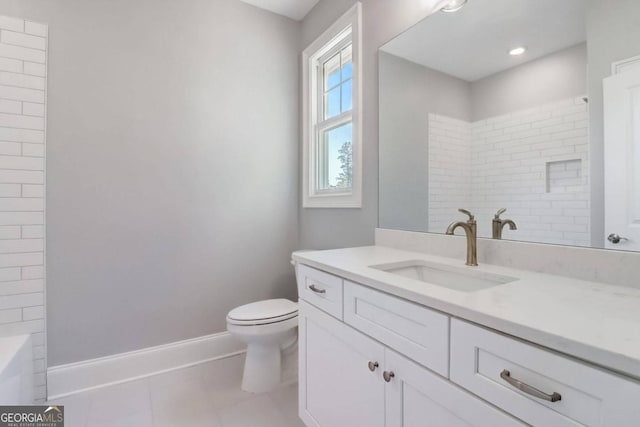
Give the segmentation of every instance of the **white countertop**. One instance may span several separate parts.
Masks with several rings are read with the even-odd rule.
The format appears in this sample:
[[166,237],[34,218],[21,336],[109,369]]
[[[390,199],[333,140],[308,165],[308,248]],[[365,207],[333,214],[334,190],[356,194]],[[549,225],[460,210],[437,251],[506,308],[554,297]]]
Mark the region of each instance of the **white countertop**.
[[[640,379],[640,290],[484,264],[477,267],[465,267],[464,260],[440,257],[379,246],[293,253],[293,260],[385,292],[540,345]],[[518,278],[513,282],[474,292],[461,292],[371,268],[369,266],[410,260],[420,260]]]

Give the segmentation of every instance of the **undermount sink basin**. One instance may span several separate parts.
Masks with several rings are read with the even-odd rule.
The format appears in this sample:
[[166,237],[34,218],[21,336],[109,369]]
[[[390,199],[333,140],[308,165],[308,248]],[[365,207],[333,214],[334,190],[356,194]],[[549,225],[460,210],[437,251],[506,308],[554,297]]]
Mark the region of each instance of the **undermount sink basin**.
[[485,272],[473,271],[472,267],[468,268],[458,268],[442,264],[416,260],[385,264],[373,265],[369,267],[404,277],[421,281],[459,291],[471,292],[489,288],[501,285],[518,280],[517,278],[503,276]]

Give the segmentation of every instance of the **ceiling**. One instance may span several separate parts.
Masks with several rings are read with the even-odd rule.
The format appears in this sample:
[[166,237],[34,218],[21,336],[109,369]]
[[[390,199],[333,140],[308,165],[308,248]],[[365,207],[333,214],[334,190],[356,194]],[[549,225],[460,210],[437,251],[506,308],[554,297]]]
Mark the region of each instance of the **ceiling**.
[[[381,50],[470,82],[477,80],[585,41],[586,37],[586,0],[470,0],[461,11],[454,13],[437,12],[414,26],[382,47]],[[518,57],[509,56],[508,51],[517,46],[527,46],[527,53]]]
[[315,5],[320,0],[241,0],[241,1],[272,12],[277,14],[286,16],[295,20],[302,20]]

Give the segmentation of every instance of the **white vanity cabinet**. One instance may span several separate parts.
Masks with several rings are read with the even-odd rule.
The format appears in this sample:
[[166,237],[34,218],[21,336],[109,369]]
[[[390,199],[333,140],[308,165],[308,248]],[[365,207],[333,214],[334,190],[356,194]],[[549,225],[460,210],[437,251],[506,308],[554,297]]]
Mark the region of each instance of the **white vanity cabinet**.
[[[525,426],[514,418],[486,403],[423,366],[394,351],[390,347],[399,347],[446,376],[448,372],[449,317],[431,310],[372,290],[311,268],[304,266],[298,269],[298,283],[301,297],[299,311],[299,378],[299,415],[308,427],[430,427],[485,426],[500,427]],[[345,310],[337,310],[333,301],[337,300],[335,289],[345,290]],[[326,294],[329,289],[334,289],[333,298],[325,299]],[[345,319],[355,326],[344,323],[338,314],[344,313]],[[315,291],[307,290],[314,285]]]
[[623,427],[640,426],[640,383],[634,380],[517,339],[450,316],[446,314],[306,266],[299,265],[297,277],[300,297],[299,320],[299,414],[308,427],[455,427],[462,426],[493,427],[529,425],[547,427],[581,426],[598,427]]
[[301,300],[299,309],[300,359],[300,389],[299,394],[300,416],[308,427],[431,427],[459,427],[479,426],[506,427],[525,426],[520,422],[487,404],[432,372]]

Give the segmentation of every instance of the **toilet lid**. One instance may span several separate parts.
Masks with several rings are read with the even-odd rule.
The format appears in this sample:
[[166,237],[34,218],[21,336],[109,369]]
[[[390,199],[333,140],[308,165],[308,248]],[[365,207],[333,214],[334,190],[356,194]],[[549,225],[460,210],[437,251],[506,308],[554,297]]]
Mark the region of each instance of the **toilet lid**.
[[287,299],[271,299],[248,304],[238,307],[230,311],[227,317],[232,320],[241,321],[252,321],[274,319],[285,317],[289,318],[293,314],[298,312],[298,304]]

